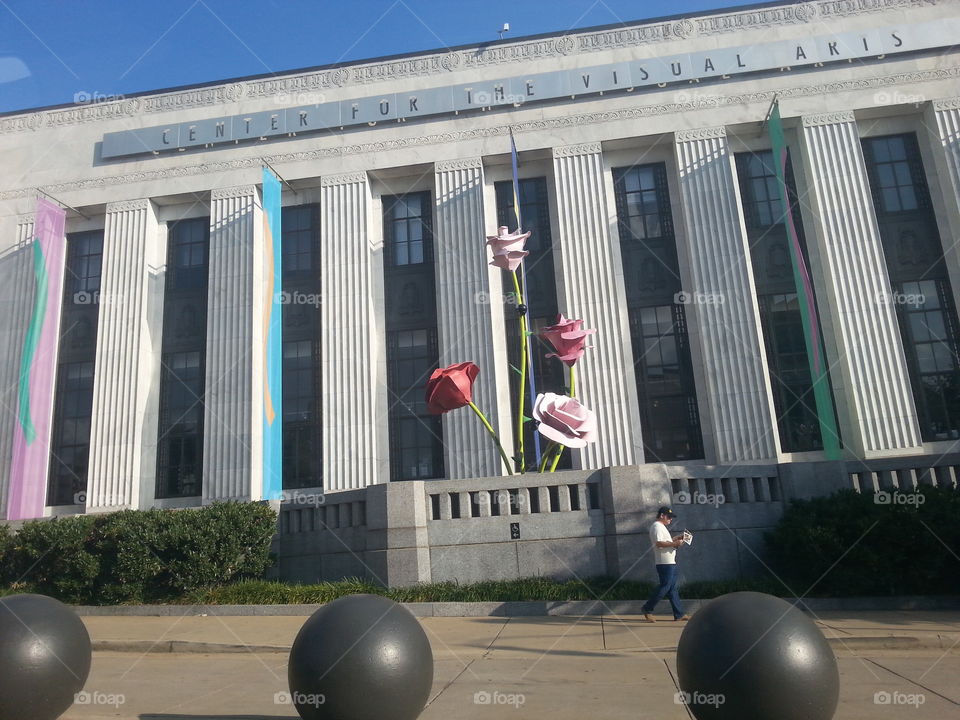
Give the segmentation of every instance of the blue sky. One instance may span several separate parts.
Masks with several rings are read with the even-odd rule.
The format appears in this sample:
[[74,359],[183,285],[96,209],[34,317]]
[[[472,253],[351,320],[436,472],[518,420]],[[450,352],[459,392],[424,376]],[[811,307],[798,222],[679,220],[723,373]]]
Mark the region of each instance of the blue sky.
[[99,99],[115,95],[348,61],[495,40],[504,21],[512,26],[507,38],[632,21],[750,3],[733,0],[481,0],[343,0],[335,3],[324,0],[164,0],[155,3],[144,0],[0,0],[0,112],[73,102],[75,98]]

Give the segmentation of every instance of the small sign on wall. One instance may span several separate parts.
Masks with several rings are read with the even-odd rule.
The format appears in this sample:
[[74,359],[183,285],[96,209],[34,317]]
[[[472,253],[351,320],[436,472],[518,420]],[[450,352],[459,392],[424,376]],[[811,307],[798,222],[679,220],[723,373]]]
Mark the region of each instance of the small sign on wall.
[[517,521],[513,523],[510,523],[510,535],[512,540],[516,540],[520,539],[520,525]]

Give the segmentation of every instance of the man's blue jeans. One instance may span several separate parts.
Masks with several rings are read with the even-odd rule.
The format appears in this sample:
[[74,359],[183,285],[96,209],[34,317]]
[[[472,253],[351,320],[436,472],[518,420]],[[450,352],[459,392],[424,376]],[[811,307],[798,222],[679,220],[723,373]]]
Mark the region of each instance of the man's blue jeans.
[[680,601],[678,588],[679,584],[679,575],[676,564],[657,564],[656,568],[659,579],[659,585],[650,598],[642,607],[643,613],[649,613],[653,611],[660,600],[669,595],[670,601],[675,620],[684,615]]

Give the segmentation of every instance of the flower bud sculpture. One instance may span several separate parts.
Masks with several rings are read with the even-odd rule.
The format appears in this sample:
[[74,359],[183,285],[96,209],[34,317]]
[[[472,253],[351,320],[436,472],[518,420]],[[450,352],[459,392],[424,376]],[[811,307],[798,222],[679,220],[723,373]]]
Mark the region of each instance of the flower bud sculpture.
[[539,334],[552,345],[557,352],[547,354],[546,357],[555,357],[571,368],[584,353],[586,346],[586,337],[596,332],[595,329],[582,330],[583,320],[566,319],[561,313],[558,317],[556,324],[544,328]]

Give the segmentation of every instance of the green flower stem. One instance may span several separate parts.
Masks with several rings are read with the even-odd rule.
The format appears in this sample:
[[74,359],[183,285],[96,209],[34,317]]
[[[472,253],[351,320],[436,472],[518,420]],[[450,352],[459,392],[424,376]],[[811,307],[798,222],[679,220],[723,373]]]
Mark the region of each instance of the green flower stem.
[[552,464],[549,472],[553,473],[556,469],[565,448],[565,446],[559,445],[556,455]]
[[507,456],[494,429],[484,415],[472,401],[468,403],[470,408],[474,411],[489,432],[497,447],[509,475],[513,475],[509,458]]
[[576,395],[575,391],[576,383],[575,366],[570,366],[569,372],[570,378],[570,397],[575,399]]
[[551,441],[547,448],[544,452],[542,457],[542,461],[539,470],[542,473],[546,471],[546,467],[549,461],[551,455],[557,446],[559,444],[555,441]]
[[[515,443],[517,451],[515,459],[517,472],[522,473],[526,472],[524,441],[524,414],[525,406],[528,344],[526,315],[522,313],[519,317],[520,347],[520,375],[516,437]],[[512,274],[518,306],[525,304],[519,281],[518,273],[515,269]]]

